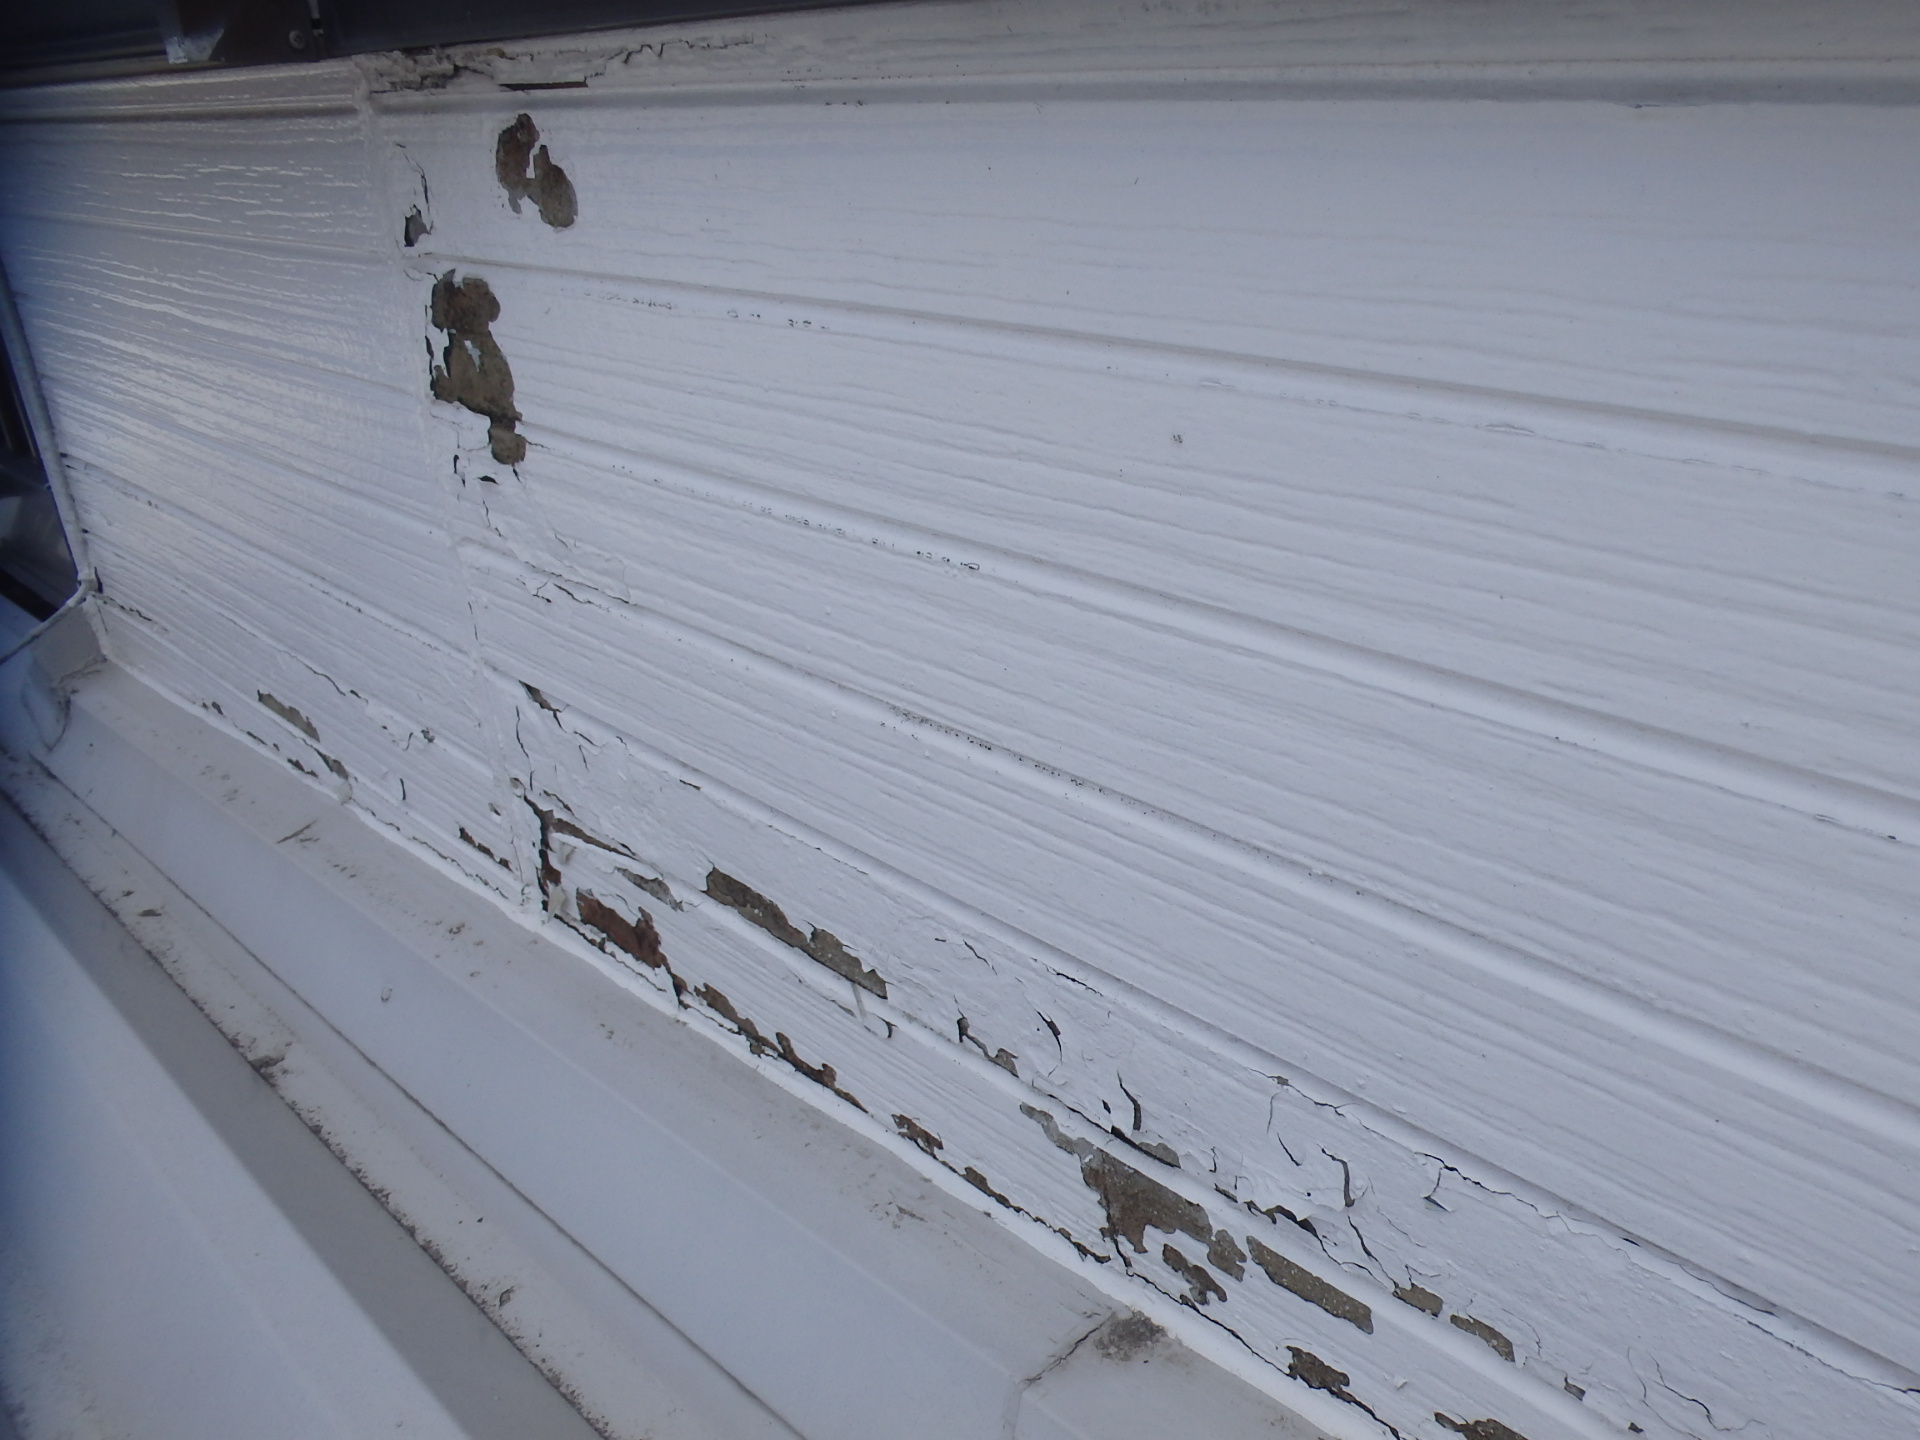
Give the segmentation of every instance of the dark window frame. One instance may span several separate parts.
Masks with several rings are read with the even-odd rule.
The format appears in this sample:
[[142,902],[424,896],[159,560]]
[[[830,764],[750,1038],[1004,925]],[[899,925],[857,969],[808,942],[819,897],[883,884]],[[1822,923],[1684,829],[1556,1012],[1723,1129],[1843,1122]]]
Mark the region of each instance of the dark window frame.
[[157,0],[69,0],[59,7],[18,6],[0,13],[0,85],[34,84],[176,70],[307,62],[330,57],[879,3],[900,0]]

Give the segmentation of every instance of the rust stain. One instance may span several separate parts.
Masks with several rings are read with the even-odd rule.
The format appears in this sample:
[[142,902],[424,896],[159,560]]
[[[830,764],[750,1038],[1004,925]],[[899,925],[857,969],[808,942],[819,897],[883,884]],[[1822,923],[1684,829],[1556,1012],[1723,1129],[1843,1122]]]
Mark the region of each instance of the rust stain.
[[514,429],[522,417],[513,402],[514,384],[510,368],[489,327],[500,316],[500,304],[486,281],[476,276],[460,280],[452,269],[435,281],[429,313],[432,325],[448,335],[441,364],[434,366],[429,386],[434,399],[459,405],[490,420],[489,438],[492,457],[501,464],[515,465],[524,460],[528,444]]
[[712,867],[706,879],[705,894],[732,909],[769,934],[883,1000],[887,997],[886,982],[877,972],[864,966],[834,935],[816,927],[808,935],[791,923],[777,903],[726,873]]
[[497,177],[515,214],[521,213],[521,199],[532,199],[543,222],[556,230],[572,226],[578,214],[575,188],[564,170],[552,160],[547,145],[537,145],[540,133],[530,115],[523,112],[501,131],[496,142],[495,164]]
[[1274,1283],[1367,1333],[1373,1333],[1373,1324],[1370,1307],[1261,1243],[1257,1238],[1248,1237],[1248,1245],[1252,1258]]

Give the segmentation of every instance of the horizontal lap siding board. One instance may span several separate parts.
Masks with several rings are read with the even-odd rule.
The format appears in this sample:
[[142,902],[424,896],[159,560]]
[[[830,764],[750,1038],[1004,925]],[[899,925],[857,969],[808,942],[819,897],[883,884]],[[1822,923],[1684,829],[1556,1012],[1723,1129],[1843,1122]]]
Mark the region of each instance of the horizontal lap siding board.
[[[1349,1371],[1353,1395],[1412,1437],[1491,1417],[1527,1435],[1902,1434],[1916,1424],[1920,1126],[1912,950],[1920,789],[1911,740],[1920,616],[1913,472],[1920,112],[1905,103],[1778,103],[1728,70],[1715,104],[1634,105],[1613,39],[1649,21],[1624,4],[1609,28],[1480,6],[1476,42],[1388,17],[1241,5],[1118,21],[1065,1],[818,14],[689,30],[687,46],[595,39],[269,75],[138,82],[5,102],[4,238],[105,582],[115,655],[142,675],[310,769],[397,831],[585,939],[650,914],[692,1016],[788,1043],[886,1125],[898,1108],[937,1161],[1235,1331],[1286,1393],[1290,1344]],[[1116,1156],[1373,1307],[1371,1334],[1215,1258],[1223,1299],[1188,1290],[1191,1235],[1117,1244],[1070,1148],[1112,1128]],[[494,460],[481,416],[429,400],[431,287],[449,272],[490,286],[527,457]],[[1379,76],[1342,100],[1249,74],[1363,53],[1434,63],[1619,60],[1588,71]],[[495,137],[524,109],[577,192],[578,219],[556,230],[499,186]],[[1826,76],[1786,8],[1760,6],[1740,43],[1709,7],[1699,53]],[[878,972],[865,991],[732,913],[718,869]],[[1883,12],[1863,11],[1834,65],[1896,54]],[[1439,1319],[1392,1298],[1411,1285],[1440,1296]],[[1267,1231],[1278,1206],[1317,1230]]]

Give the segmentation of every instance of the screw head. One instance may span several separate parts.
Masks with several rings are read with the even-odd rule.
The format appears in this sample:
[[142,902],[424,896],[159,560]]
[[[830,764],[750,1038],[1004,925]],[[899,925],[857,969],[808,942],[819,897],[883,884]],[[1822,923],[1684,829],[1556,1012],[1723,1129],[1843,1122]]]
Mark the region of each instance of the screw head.
[[305,49],[309,41],[308,31],[304,28],[295,28],[288,33],[288,43],[292,49],[301,50]]

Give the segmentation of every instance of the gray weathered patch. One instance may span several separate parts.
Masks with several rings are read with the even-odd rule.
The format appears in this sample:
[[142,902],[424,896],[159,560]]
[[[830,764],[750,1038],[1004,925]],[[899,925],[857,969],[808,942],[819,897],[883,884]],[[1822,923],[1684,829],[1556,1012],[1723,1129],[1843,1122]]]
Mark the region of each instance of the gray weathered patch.
[[1162,1343],[1166,1332],[1148,1317],[1137,1312],[1131,1312],[1111,1318],[1096,1331],[1093,1338],[1095,1351],[1104,1358],[1121,1363],[1147,1359]]

